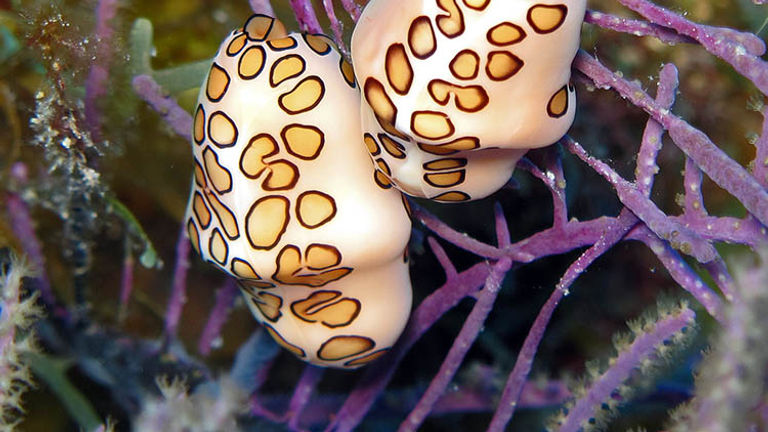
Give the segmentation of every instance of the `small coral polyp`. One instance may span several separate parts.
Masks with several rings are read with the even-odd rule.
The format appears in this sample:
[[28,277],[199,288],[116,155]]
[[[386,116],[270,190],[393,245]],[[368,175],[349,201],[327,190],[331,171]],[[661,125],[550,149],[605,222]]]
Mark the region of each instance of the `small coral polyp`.
[[446,202],[465,201],[482,198],[496,191],[508,181],[517,162],[527,150],[550,145],[562,137],[573,122],[575,111],[575,91],[570,82],[571,64],[578,48],[580,31],[586,7],[586,0],[538,2],[522,0],[370,0],[357,24],[352,39],[352,57],[358,81],[362,87],[362,117],[364,138],[377,169],[377,179],[383,187],[394,186],[408,194]]
[[237,278],[249,308],[273,338],[301,359],[317,365],[356,369],[386,353],[402,332],[411,310],[411,289],[405,252],[410,232],[410,222],[402,195],[394,189],[384,190],[375,183],[371,161],[360,139],[359,94],[351,67],[327,38],[317,35],[287,33],[281,22],[256,14],[223,42],[200,93],[193,131],[195,170],[187,213],[188,234],[196,251],[206,260]]

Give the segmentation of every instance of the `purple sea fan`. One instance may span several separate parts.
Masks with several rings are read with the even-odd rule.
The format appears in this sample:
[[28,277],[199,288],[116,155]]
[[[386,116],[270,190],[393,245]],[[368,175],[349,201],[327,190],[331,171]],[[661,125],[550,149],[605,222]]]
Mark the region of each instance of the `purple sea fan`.
[[[384,358],[352,374],[304,366],[274,349],[240,350],[235,396],[222,403],[205,391],[247,333],[255,331],[235,296],[236,288],[189,254],[185,223],[177,230],[185,189],[161,195],[165,181],[142,188],[145,165],[130,162],[131,169],[87,171],[71,160],[72,169],[100,186],[109,173],[125,183],[126,206],[146,225],[151,236],[181,232],[166,313],[146,296],[163,292],[164,284],[126,265],[122,303],[128,324],[145,308],[164,316],[165,332],[161,342],[133,349],[130,323],[100,351],[78,343],[108,324],[104,313],[69,321],[75,308],[62,302],[64,320],[45,322],[68,338],[47,336],[46,345],[52,352],[77,358],[78,370],[105,387],[119,406],[125,424],[153,429],[215,410],[214,428],[230,428],[236,415],[258,423],[278,423],[292,429],[347,431],[380,425],[401,430],[444,429],[530,430],[543,424],[542,410],[518,411],[520,407],[556,406],[569,396],[559,379],[532,379],[532,370],[554,377],[579,370],[587,357],[602,357],[612,333],[659,297],[659,286],[685,297],[689,306],[653,326],[601,373],[587,392],[577,393],[565,429],[578,430],[632,371],[640,371],[652,348],[678,343],[677,332],[697,319],[744,343],[764,329],[759,317],[734,313],[749,307],[754,298],[742,287],[760,284],[733,280],[721,252],[738,248],[745,255],[768,243],[768,120],[750,140],[755,147],[724,148],[720,143],[740,141],[745,129],[758,129],[758,115],[742,111],[747,96],[727,90],[735,83],[762,93],[752,98],[753,109],[768,118],[763,102],[768,83],[764,41],[752,33],[700,24],[645,0],[600,1],[587,11],[583,45],[573,64],[574,85],[578,90],[579,113],[570,134],[554,145],[529,153],[517,163],[514,181],[488,200],[444,206],[413,200],[414,227],[408,257],[415,288],[415,305],[400,340]],[[165,70],[133,67],[132,87],[180,137],[172,142],[163,128],[151,128],[129,149],[161,160],[162,150],[178,146],[185,159],[162,164],[169,184],[173,166],[190,168],[179,175],[185,182],[193,171],[185,142],[192,137],[194,108],[180,89],[199,85],[211,62],[206,60]],[[764,368],[765,358],[744,344],[702,363],[701,380],[691,409],[704,414],[728,410],[718,417],[735,426],[744,406],[754,406],[746,426],[758,425],[765,393],[728,374],[729,391],[714,399],[704,396],[721,381],[718,369],[747,360],[751,373]],[[324,22],[342,50],[349,45],[347,36],[363,7],[350,0],[314,2],[299,0],[268,2],[253,0],[250,7],[286,18],[292,12],[301,30],[320,33]],[[247,3],[196,14],[205,30],[183,39],[183,47],[200,52],[183,56],[209,58],[218,39],[244,21]],[[47,115],[74,101],[60,101],[42,96],[30,133],[50,151],[64,152],[45,125],[65,117]],[[94,65],[92,85],[85,87],[88,126],[110,121],[98,113],[98,87],[113,78],[118,62]],[[137,20],[131,38],[132,62],[150,61],[153,45],[147,20]],[[155,390],[154,376],[187,374],[190,392],[166,385],[172,403],[141,396]],[[475,0],[434,0],[435,14],[451,20],[486,2]],[[166,15],[152,17],[158,28],[158,63],[169,63],[167,33],[182,32]],[[634,403],[622,399],[621,426],[659,427],[663,412],[637,421]],[[690,383],[678,382],[654,390],[646,399],[667,402],[662,412],[690,396],[687,392],[670,393],[668,387],[691,389]],[[181,348],[201,331],[200,354],[215,356],[198,368],[177,367],[192,362]],[[710,22],[720,6],[700,1],[695,12]],[[67,282],[51,276],[52,290],[44,296],[65,298]],[[103,0],[97,19],[109,21],[115,2]],[[25,244],[33,224],[16,225],[16,237]],[[173,254],[173,237],[157,249],[166,259]],[[70,159],[58,156],[45,162],[49,171]],[[686,416],[678,422],[695,430],[698,420]],[[212,310],[204,332],[200,310]],[[46,241],[42,247],[49,261],[55,246]],[[100,45],[99,56],[106,60],[109,46]],[[159,217],[147,208],[171,209]],[[695,364],[699,356],[688,353],[685,360]],[[736,138],[724,134],[725,129],[738,130]],[[101,264],[113,256],[101,250]],[[281,313],[290,313],[288,304],[276,308]],[[718,95],[716,106],[704,93]],[[620,16],[608,13],[624,6]],[[237,407],[251,408],[245,415]]]

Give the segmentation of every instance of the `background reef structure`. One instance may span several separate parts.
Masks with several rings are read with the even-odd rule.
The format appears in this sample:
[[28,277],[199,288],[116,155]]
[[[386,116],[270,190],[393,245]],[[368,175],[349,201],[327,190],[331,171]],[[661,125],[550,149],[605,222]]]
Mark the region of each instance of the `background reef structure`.
[[277,15],[289,28],[330,33],[345,54],[353,24],[364,5],[350,1],[231,2],[214,7],[202,1],[0,2],[0,109],[0,169],[4,211],[0,231],[0,429],[17,430],[396,430],[586,430],[747,431],[768,429],[765,383],[768,215],[768,64],[765,60],[765,1],[675,2],[663,8],[646,0],[590,1],[580,50],[573,65],[578,104],[576,124],[558,144],[526,154],[508,187],[479,202],[449,205],[413,200],[414,227],[409,248],[415,305],[403,336],[388,355],[356,373],[309,367],[277,347],[237,299],[233,281],[191,256],[182,221],[191,169],[189,148],[194,98],[219,41],[253,11]]

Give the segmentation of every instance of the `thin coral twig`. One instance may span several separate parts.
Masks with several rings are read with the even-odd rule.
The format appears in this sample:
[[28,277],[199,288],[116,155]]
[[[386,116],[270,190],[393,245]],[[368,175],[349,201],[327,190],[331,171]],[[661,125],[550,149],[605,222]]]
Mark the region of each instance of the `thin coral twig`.
[[343,7],[353,20],[353,21],[357,22],[361,14],[361,9],[359,5],[352,0],[340,0]]
[[420,400],[399,427],[398,432],[405,432],[416,431],[433,409],[435,404],[447,388],[481,330],[492,309],[500,289],[504,277],[511,267],[512,261],[507,258],[502,258],[498,263],[494,264],[476,303],[463,325],[438,371]]
[[127,314],[127,310],[134,284],[134,271],[135,261],[131,249],[130,241],[126,239],[125,257],[123,261],[123,268],[121,278],[121,285],[119,302],[118,321],[122,322]]
[[166,311],[164,336],[167,344],[177,335],[178,326],[181,316],[183,306],[186,301],[186,281],[189,264],[190,243],[187,238],[185,226],[182,224],[178,238],[176,248],[176,259],[173,278],[171,294]]
[[288,428],[293,431],[300,430],[300,423],[301,415],[309,402],[311,396],[324,375],[325,369],[317,366],[307,365],[294,389],[294,393],[290,400],[287,414],[288,418]]
[[704,266],[719,288],[726,300],[730,302],[734,301],[741,296],[736,287],[735,282],[722,258],[721,258],[710,263],[705,264]]
[[683,179],[684,187],[684,214],[686,219],[700,220],[708,216],[704,203],[702,191],[702,186],[703,176],[701,171],[695,163],[690,158],[686,158],[684,175]]
[[503,210],[500,203],[496,202],[494,205],[495,229],[498,248],[504,248],[510,246],[511,242],[510,232],[508,224]]
[[450,260],[445,251],[433,237],[428,237],[427,241],[436,258],[445,272],[446,278],[449,281],[454,279],[458,276],[458,272],[453,264]]
[[479,256],[488,258],[495,257],[501,257],[498,248],[484,243],[469,237],[465,234],[455,230],[424,209],[418,206],[412,206],[412,213],[415,218],[439,236],[455,245],[475,254]]
[[227,319],[227,316],[238,294],[238,288],[233,278],[227,278],[224,284],[217,290],[215,303],[210,315],[198,342],[198,351],[201,355],[206,356],[210,354],[214,340],[219,337],[221,330]]
[[112,51],[114,47],[113,37],[114,31],[110,22],[115,18],[119,4],[119,0],[99,0],[96,12],[96,27],[93,35],[96,43],[95,55],[96,59],[90,69],[85,86],[85,113],[87,125],[96,140],[100,139],[101,133],[101,112],[97,102],[107,94],[106,86],[108,81]]
[[257,14],[261,14],[273,17],[275,16],[275,14],[271,4],[270,0],[249,0],[249,3],[253,12]]
[[502,432],[513,416],[521,396],[526,381],[531,369],[536,352],[553,313],[555,309],[564,296],[568,294],[571,285],[579,275],[583,273],[592,263],[621,239],[631,227],[637,223],[635,216],[628,212],[623,212],[619,219],[613,219],[613,223],[604,231],[605,235],[590,248],[586,251],[568,268],[545,304],[540,310],[524,342],[514,366],[507,380],[498,405],[488,429],[489,432]]
[[764,188],[768,189],[768,105],[765,105],[763,101],[758,102],[761,106],[759,110],[763,118],[763,122],[761,134],[755,142],[756,150],[756,154],[754,162],[753,174],[757,180]]
[[677,14],[656,5],[646,0],[618,0],[623,4],[646,18],[653,23],[670,28],[699,42],[707,51],[729,63],[743,76],[753,82],[764,94],[768,95],[768,64],[757,57],[764,53],[765,45],[756,36],[731,30],[719,31],[715,28],[694,23]]
[[357,426],[390,381],[392,375],[408,351],[419,338],[442,316],[449,310],[457,305],[459,301],[478,289],[490,272],[489,266],[484,263],[479,263],[458,274],[456,278],[449,280],[426,298],[422,302],[411,315],[409,322],[400,339],[389,354],[380,361],[381,367],[367,369],[340,409],[325,431],[349,432]]
[[711,243],[704,239],[696,233],[665,214],[633,184],[625,180],[606,164],[588,154],[585,149],[569,137],[565,137],[563,141],[566,147],[608,181],[614,188],[620,201],[626,206],[654,232],[661,238],[667,240],[678,249],[702,262],[708,262],[715,259],[716,251]]
[[349,54],[344,41],[342,24],[340,20],[337,19],[334,8],[332,0],[321,0],[326,14],[329,20],[331,29],[333,33],[335,41],[339,48],[345,55]]
[[[16,193],[8,192],[5,199],[12,231],[19,241],[35,272],[41,297],[46,304],[51,306],[56,304],[56,298],[53,292],[46,270],[45,259],[41,243],[35,231],[29,209],[25,202]],[[11,176],[17,184],[24,185],[27,181],[27,167],[22,163],[15,163],[11,168]]]
[[600,88],[612,88],[634,105],[644,110],[667,129],[674,143],[688,156],[717,184],[735,197],[762,223],[768,225],[768,193],[740,164],[729,157],[711,141],[709,137],[680,118],[672,114],[657,103],[636,83],[630,82],[620,77],[584,51],[580,51],[577,55],[574,64],[576,68],[590,78]]
[[[664,132],[663,126],[653,119],[649,118],[643,133],[640,149],[637,156],[635,176],[637,186],[645,197],[650,197],[655,174],[658,173],[657,156],[662,147],[662,140]],[[679,84],[677,67],[670,63],[664,65],[659,72],[659,81],[656,99],[658,104],[665,109],[671,109],[674,103],[677,89]]]
[[545,186],[549,189],[553,199],[553,227],[557,229],[565,225],[568,218],[565,188],[566,184],[562,166],[560,151],[556,145],[537,151],[536,156],[541,156],[543,168],[543,170],[526,157],[519,161],[517,167],[527,171],[545,184]]
[[611,394],[624,382],[628,379],[641,362],[653,355],[664,342],[694,323],[695,313],[686,307],[674,315],[666,317],[655,323],[651,330],[636,337],[629,347],[622,351],[608,369],[592,384],[584,395],[578,399],[572,408],[568,410],[568,414],[560,427],[559,432],[579,432],[585,423],[595,415],[595,410],[600,408],[602,403],[611,398]]
[[132,84],[135,92],[163,117],[167,124],[179,135],[189,141],[193,138],[191,136],[193,120],[190,114],[179,106],[177,102],[160,87],[150,75],[139,75],[133,78]]
[[678,253],[666,242],[660,239],[650,231],[646,225],[636,227],[629,235],[629,238],[641,241],[654,253],[670,274],[675,281],[701,303],[710,315],[722,322],[723,318],[722,311],[722,301],[703,281]]
[[587,10],[584,21],[606,29],[638,36],[651,36],[665,43],[672,45],[680,43],[693,43],[696,41],[686,36],[680,35],[673,31],[658,25],[649,23],[645,21],[630,19],[613,15],[599,11]]
[[322,27],[319,22],[313,6],[310,0],[288,0],[293,10],[302,31],[306,31],[312,33],[322,33]]

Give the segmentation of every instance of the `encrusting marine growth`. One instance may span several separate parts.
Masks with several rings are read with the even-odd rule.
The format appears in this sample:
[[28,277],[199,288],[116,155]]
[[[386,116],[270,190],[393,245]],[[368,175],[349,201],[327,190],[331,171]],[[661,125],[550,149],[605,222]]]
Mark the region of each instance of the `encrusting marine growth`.
[[278,343],[302,359],[323,366],[357,368],[381,356],[392,346],[405,326],[411,308],[411,287],[405,253],[411,226],[404,200],[398,191],[381,189],[374,181],[371,164],[363,146],[353,145],[360,135],[358,95],[350,65],[343,59],[330,40],[318,35],[287,33],[279,20],[256,14],[223,42],[200,93],[193,129],[195,172],[187,213],[188,234],[195,249],[207,260],[237,278],[250,310]]
[[578,48],[586,0],[570,0],[549,4],[527,1],[463,0],[465,7],[459,7],[457,0],[431,0],[409,1],[372,0],[367,5],[356,26],[352,39],[352,55],[355,71],[363,91],[362,118],[366,144],[380,172],[386,175],[397,188],[408,194],[444,202],[467,201],[486,197],[500,188],[509,180],[516,164],[527,150],[553,144],[563,136],[572,124],[575,112],[575,89],[570,83],[571,64]]
[[[352,50],[358,78],[330,40],[320,35],[287,33],[282,23],[265,15],[255,15],[224,41],[201,90],[192,132],[196,169],[187,211],[187,232],[200,256],[237,278],[250,310],[278,343],[302,359],[317,365],[352,368],[362,366],[386,353],[402,331],[410,313],[411,291],[405,252],[410,227],[406,204],[393,186],[406,193],[448,203],[483,198],[506,184],[518,160],[528,149],[553,144],[568,130],[574,118],[575,90],[570,83],[570,65],[577,48],[586,2],[578,0],[555,5],[494,3],[466,0],[466,14],[452,1],[410,2],[396,9],[383,0],[368,4],[354,32]],[[367,161],[365,148],[375,162]]]

